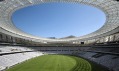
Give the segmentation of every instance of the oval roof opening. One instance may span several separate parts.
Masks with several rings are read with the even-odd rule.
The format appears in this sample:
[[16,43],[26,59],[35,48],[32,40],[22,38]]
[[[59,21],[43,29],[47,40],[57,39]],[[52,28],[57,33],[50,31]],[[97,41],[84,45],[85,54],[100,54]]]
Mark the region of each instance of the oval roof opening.
[[13,13],[12,18],[13,22],[17,28],[18,28],[30,34],[37,36],[49,38],[63,38],[68,36],[69,37],[77,37],[85,35],[93,32],[97,30],[103,26],[106,20],[106,18],[105,14],[101,10],[94,7],[82,4],[70,3],[58,3],[52,2],[54,3],[45,3],[31,6],[18,10],[17,11]]

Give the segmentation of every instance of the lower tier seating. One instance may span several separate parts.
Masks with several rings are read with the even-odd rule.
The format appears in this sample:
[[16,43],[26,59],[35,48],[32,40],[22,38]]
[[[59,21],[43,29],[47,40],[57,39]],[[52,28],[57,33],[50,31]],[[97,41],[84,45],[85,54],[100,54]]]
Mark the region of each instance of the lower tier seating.
[[[14,47],[10,46],[1,46],[0,49],[1,50],[0,54],[7,53],[20,52],[21,50],[21,53],[17,53],[11,54],[0,55],[0,71],[2,71],[8,68],[17,64],[25,61],[32,58],[43,55],[42,52],[33,51],[31,52],[22,52],[25,51],[31,51],[31,49],[24,47],[12,46]],[[15,50],[13,51],[10,50]]]
[[[110,71],[119,71],[119,56],[115,55],[103,54],[101,52],[101,56],[99,53],[91,52],[81,52],[77,55],[83,57],[84,58],[97,63],[108,68]],[[99,55],[98,57],[94,57],[98,55]]]

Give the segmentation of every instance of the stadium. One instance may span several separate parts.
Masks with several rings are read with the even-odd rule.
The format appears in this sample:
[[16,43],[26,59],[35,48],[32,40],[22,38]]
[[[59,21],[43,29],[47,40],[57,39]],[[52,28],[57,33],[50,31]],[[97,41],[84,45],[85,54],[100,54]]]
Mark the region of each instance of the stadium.
[[[119,71],[119,0],[0,0],[0,71]],[[37,37],[24,32],[17,28],[13,23],[11,19],[12,14],[16,11],[22,8],[33,5],[45,3],[49,3],[50,2],[64,2],[68,3],[72,2],[77,4],[78,3],[93,6],[101,10],[105,13],[106,17],[106,21],[104,25],[99,29],[96,31],[86,35],[78,37],[63,38],[57,39],[56,39]]]

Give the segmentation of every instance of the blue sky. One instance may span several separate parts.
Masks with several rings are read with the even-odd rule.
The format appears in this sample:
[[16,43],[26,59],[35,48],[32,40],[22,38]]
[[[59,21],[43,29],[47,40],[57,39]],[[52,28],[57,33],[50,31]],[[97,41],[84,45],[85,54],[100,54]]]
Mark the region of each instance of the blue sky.
[[97,30],[98,29],[105,23],[106,17],[105,19],[105,14],[100,10],[91,6],[83,5],[83,4],[65,3],[45,3],[43,4],[42,4],[31,6],[18,10],[14,13],[13,14],[12,18],[13,22],[16,26],[17,27],[24,31],[33,35],[39,36],[42,37],[54,37],[59,38],[69,36],[69,35],[80,36],[90,33]]

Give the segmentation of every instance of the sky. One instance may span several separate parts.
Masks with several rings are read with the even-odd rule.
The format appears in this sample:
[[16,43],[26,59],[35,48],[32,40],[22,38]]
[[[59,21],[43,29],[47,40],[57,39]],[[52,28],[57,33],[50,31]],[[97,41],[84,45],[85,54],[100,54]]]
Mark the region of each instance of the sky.
[[45,37],[53,37],[60,38],[72,35],[77,36],[77,37],[85,35],[95,31],[104,25],[106,19],[105,15],[101,10],[94,7],[82,4],[66,3],[42,3],[44,4],[40,4],[27,7],[21,9],[14,12],[12,16],[12,20],[16,27],[22,30],[23,31],[36,36]]

